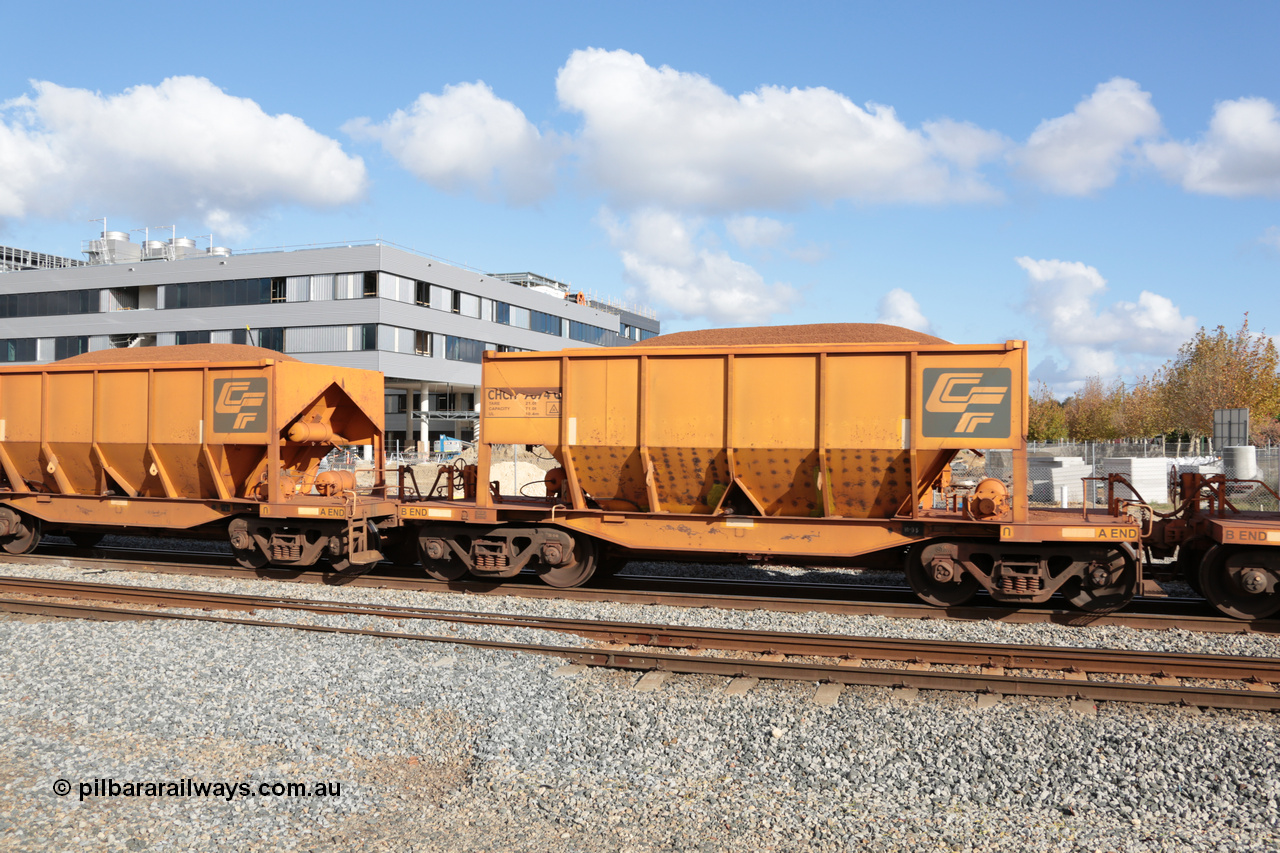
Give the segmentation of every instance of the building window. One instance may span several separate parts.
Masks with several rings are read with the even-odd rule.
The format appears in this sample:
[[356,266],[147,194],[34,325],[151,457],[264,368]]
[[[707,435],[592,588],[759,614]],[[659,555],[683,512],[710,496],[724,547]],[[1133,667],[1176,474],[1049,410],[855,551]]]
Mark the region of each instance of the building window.
[[378,294],[378,278],[376,272],[365,272],[363,282],[363,298],[376,298]]
[[274,279],[251,279],[181,283],[164,286],[164,308],[169,309],[219,307],[238,305],[266,304],[275,301],[276,291]]
[[359,344],[357,349],[362,350],[377,350],[377,324],[365,324],[358,327],[359,335]]
[[493,301],[492,318],[493,322],[505,325],[510,325],[511,321],[511,306],[505,302]]
[[284,352],[284,330],[281,326],[276,328],[266,328],[254,330],[253,334],[250,338],[256,337],[256,345],[262,348],[269,349],[279,352]]
[[58,360],[88,352],[88,336],[68,336],[66,337],[58,337],[54,339],[54,359]]
[[271,288],[270,303],[282,303],[287,301],[287,289],[286,278],[271,278]]
[[37,357],[37,339],[33,338],[9,339],[0,340],[0,362],[20,362],[35,361]]
[[385,414],[399,414],[406,412],[406,396],[403,394],[387,394],[385,397]]
[[430,307],[430,284],[420,281],[415,281],[415,303],[420,306]]
[[609,333],[606,329],[571,320],[569,321],[570,339],[603,346]]
[[496,352],[525,352],[529,350],[514,346],[501,344],[497,344]]
[[559,337],[563,334],[562,318],[542,312],[530,310],[530,330]]
[[86,290],[60,291],[45,293],[13,293],[0,295],[0,318],[14,318],[40,316],[54,316],[74,314],[99,313],[101,298],[99,289]]
[[179,345],[196,344],[203,344],[210,343],[211,337],[210,331],[184,331],[175,333],[175,343]]
[[447,336],[445,357],[450,360],[478,363],[482,361],[485,346],[483,342],[475,340],[452,336]]
[[431,332],[418,330],[415,333],[415,354],[423,356],[431,356],[433,336]]
[[452,313],[475,318],[480,318],[480,298],[474,295],[455,290],[452,294],[451,305],[451,309]]

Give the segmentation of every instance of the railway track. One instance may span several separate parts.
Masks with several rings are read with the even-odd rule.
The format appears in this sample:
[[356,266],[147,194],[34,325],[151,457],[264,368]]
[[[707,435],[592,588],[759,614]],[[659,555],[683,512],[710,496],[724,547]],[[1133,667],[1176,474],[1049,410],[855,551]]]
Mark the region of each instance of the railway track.
[[819,612],[855,616],[866,615],[910,619],[947,619],[963,621],[998,621],[1016,624],[1057,624],[1069,626],[1117,626],[1143,629],[1227,633],[1280,634],[1280,620],[1241,621],[1220,616],[1199,599],[1137,599],[1121,613],[1088,613],[1046,605],[1012,608],[993,603],[940,608],[921,603],[908,589],[871,585],[735,580],[727,581],[668,577],[619,575],[593,586],[566,589],[550,587],[529,576],[500,582],[477,580],[439,581],[389,566],[367,574],[338,580],[319,571],[248,570],[235,564],[230,558],[210,553],[175,554],[171,551],[121,549],[106,557],[105,549],[89,550],[52,546],[8,562],[112,571],[182,574],[241,579],[262,578],[285,582],[314,583],[472,595],[506,595],[535,598],[782,612]]
[[[12,613],[101,620],[192,620],[258,627],[452,644],[561,657],[573,664],[672,674],[707,674],[739,679],[777,679],[818,683],[830,695],[833,686],[850,684],[1030,696],[1279,711],[1280,659],[1046,646],[969,643],[753,631],[481,613],[363,604],[344,604],[271,596],[230,594],[82,582],[0,577],[0,610]],[[178,613],[174,609],[245,612],[274,610],[540,630],[574,635],[611,644],[606,648],[497,641],[446,635],[258,619],[237,616]]]

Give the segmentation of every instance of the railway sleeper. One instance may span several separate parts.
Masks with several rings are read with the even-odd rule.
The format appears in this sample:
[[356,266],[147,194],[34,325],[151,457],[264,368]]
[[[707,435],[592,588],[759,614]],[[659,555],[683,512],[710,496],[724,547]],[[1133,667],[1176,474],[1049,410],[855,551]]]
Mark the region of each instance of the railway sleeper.
[[968,601],[982,588],[996,600],[1009,603],[1041,603],[1060,593],[1078,609],[1089,611],[1110,610],[1122,606],[1132,598],[1137,586],[1137,563],[1124,548],[1042,544],[1031,550],[1024,544],[999,545],[990,542],[937,541],[914,546],[907,556],[906,577],[920,599],[936,606],[957,606]]

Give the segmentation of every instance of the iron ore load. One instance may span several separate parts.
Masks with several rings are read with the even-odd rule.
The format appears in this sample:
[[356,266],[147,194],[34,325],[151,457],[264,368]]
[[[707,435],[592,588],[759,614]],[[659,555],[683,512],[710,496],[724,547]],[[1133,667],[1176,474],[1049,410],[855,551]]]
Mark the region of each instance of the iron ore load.
[[[630,559],[794,561],[812,565],[900,567],[920,599],[939,606],[962,605],[981,590],[1000,603],[1035,603],[1060,595],[1081,611],[1121,608],[1144,584],[1145,556],[1175,554],[1185,575],[1220,611],[1241,619],[1265,618],[1280,609],[1280,514],[1239,512],[1229,501],[1231,482],[1183,476],[1173,512],[1154,512],[1120,473],[1097,478],[1098,508],[1031,508],[1027,456],[1027,351],[1024,341],[962,346],[900,328],[871,323],[678,332],[625,348],[484,354],[477,460],[443,469],[432,485],[402,468],[394,495],[383,480],[383,387],[380,373],[307,364],[268,350],[224,344],[117,350],[0,372],[0,546],[10,553],[28,553],[46,530],[90,542],[107,532],[166,533],[224,537],[245,567],[306,567],[323,561],[342,574],[366,570],[388,554],[437,578],[507,578],[529,569],[554,586],[580,585]],[[555,459],[535,497],[499,484],[518,447]],[[351,472],[323,470],[327,453],[348,444],[372,446],[373,483],[359,488]],[[999,476],[952,483],[952,462],[973,450],[1005,461]]]

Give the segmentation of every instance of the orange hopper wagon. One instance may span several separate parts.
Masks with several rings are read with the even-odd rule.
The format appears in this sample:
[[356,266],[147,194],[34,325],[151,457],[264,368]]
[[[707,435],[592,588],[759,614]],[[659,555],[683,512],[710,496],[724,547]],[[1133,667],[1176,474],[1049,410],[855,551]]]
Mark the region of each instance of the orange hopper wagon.
[[[1118,606],[1139,584],[1140,522],[1122,511],[1032,510],[1028,505],[1026,448],[1027,362],[1025,343],[961,346],[892,326],[834,324],[827,326],[770,328],[765,343],[750,329],[665,335],[631,347],[528,353],[485,353],[477,481],[486,485],[509,454],[502,446],[542,446],[561,466],[547,477],[547,499],[498,494],[496,485],[475,490],[473,507],[401,507],[407,518],[467,521],[463,526],[421,528],[428,572],[504,577],[532,565],[552,585],[578,585],[619,556],[654,555],[686,560],[730,557],[858,566],[891,559],[927,602],[956,605],[983,588],[998,600],[1033,602],[1061,592],[1082,609]],[[962,449],[1003,450],[1012,460],[1011,483],[989,477],[967,492],[950,487],[950,463]]]
[[377,372],[304,363],[274,351],[246,346],[217,344],[106,350],[42,365],[0,368],[0,547],[13,554],[34,549],[42,530],[70,534],[79,542],[90,542],[109,532],[190,532],[227,537],[243,565],[310,565],[323,556],[341,568],[378,559],[375,518],[395,515],[378,467],[374,486],[358,493],[351,472],[321,472],[321,461],[336,446],[371,444],[380,459],[383,439],[383,379]]

